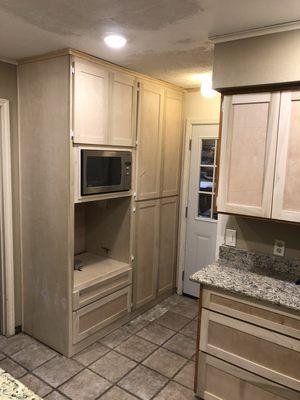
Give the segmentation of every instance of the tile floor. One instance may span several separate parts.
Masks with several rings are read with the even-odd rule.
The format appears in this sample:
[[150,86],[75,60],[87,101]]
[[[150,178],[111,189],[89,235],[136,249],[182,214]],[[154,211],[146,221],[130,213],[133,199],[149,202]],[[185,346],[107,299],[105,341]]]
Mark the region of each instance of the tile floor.
[[46,400],[97,400],[190,400],[195,399],[193,392],[193,384],[195,363],[197,302],[187,297],[173,295],[132,321],[118,329],[76,355],[71,359],[66,358],[26,335],[20,334],[8,339],[0,336],[0,367],[22,382],[42,398]]

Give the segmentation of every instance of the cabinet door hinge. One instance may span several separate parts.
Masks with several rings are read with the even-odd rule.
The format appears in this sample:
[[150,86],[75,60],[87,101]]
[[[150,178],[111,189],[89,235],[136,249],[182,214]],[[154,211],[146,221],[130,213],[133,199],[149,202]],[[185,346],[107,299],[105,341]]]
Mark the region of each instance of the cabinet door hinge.
[[75,69],[74,65],[71,65],[71,74],[74,75],[75,75]]
[[192,146],[192,139],[190,139],[189,142],[189,150],[191,150]]
[[72,130],[70,130],[70,138],[73,142],[74,138],[74,131]]
[[184,281],[185,275],[185,271],[183,269],[182,274],[182,281]]
[[188,214],[188,207],[186,207],[185,210],[185,218],[187,218]]
[[135,214],[136,213],[136,209],[135,205],[132,209],[132,213]]

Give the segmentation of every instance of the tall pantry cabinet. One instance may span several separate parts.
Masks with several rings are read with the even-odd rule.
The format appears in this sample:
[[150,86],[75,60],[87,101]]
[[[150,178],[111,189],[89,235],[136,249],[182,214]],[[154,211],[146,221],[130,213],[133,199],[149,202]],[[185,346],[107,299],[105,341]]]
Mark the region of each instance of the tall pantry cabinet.
[[137,308],[156,298],[157,296],[172,290],[174,286],[176,263],[177,233],[178,223],[178,201],[180,177],[182,135],[182,92],[141,81],[139,99],[139,108],[137,138],[137,163],[135,217],[136,224],[135,235],[135,274],[136,286],[134,298],[134,303]]
[[[65,51],[21,61],[18,66],[19,82],[21,201],[22,217],[23,311],[23,331],[65,355],[71,356],[130,319],[133,312],[143,306],[150,307],[159,297],[173,292],[175,285],[175,279],[182,132],[182,90],[172,85],[151,79],[73,50]],[[81,194],[79,160],[80,148],[106,149],[132,152],[133,166],[132,190],[125,193],[109,193],[87,197]],[[77,257],[84,265],[83,271],[74,271],[74,261]]]

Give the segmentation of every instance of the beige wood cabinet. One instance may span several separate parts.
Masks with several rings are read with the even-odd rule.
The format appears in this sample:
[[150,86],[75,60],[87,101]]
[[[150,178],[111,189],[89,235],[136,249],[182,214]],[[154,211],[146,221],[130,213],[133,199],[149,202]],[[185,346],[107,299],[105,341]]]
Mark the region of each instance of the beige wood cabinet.
[[[23,257],[24,331],[64,355],[72,356],[130,318],[133,291],[137,307],[148,305],[161,293],[166,293],[171,286],[174,273],[172,269],[175,245],[169,238],[175,238],[177,200],[170,197],[158,198],[171,193],[178,183],[177,172],[164,181],[169,184],[162,184],[162,166],[170,176],[172,159],[167,149],[178,156],[178,146],[175,111],[179,109],[177,92],[181,94],[181,89],[173,85],[155,80],[68,48],[59,52],[24,60],[19,63],[20,147],[22,196],[20,200],[22,208]],[[144,199],[152,199],[136,203],[137,213],[133,214],[131,192],[128,197],[74,204],[79,198],[79,177],[74,173],[78,155],[79,144],[102,147],[115,146],[119,149],[135,146],[137,111],[137,82],[141,82],[140,125],[146,133],[140,136],[139,167],[139,191]],[[74,261],[75,255],[85,262],[85,273],[74,274]],[[160,245],[159,237],[165,237],[167,246]],[[133,250],[134,237],[136,244],[136,254]],[[136,217],[137,221],[135,231],[133,222]],[[165,144],[164,156],[161,148]],[[135,254],[134,266],[131,261]]]
[[108,144],[108,107],[109,85],[109,72],[100,65],[85,60],[75,59],[73,66],[73,125],[74,143],[99,144]]
[[73,313],[73,344],[77,343],[103,328],[114,321],[130,312],[131,308],[131,286],[128,286],[111,294],[78,310]]
[[197,393],[203,400],[299,400],[299,393],[286,387],[267,380],[255,374],[253,374],[205,353],[201,353],[199,357],[199,387]]
[[141,82],[139,100],[139,109],[137,141],[137,189],[136,200],[143,200],[178,195],[180,182],[181,152],[183,132],[182,125],[182,92],[163,88],[159,85],[155,85],[145,82]]
[[203,309],[201,319],[200,346],[200,350],[228,362],[254,373],[283,385],[285,385],[295,390],[300,390],[300,343],[298,339],[289,338],[286,336],[236,319]]
[[173,197],[162,198],[160,202],[160,225],[159,248],[158,275],[158,296],[168,291],[173,289],[174,285],[175,273],[176,267],[177,245],[178,212],[178,196]]
[[277,125],[280,97],[280,93],[258,93],[256,94],[245,94],[229,96],[225,96],[223,104],[223,115],[221,145],[220,176],[217,204],[218,211],[253,216],[270,218],[271,214],[274,170],[276,149],[277,131]]
[[300,182],[300,142],[298,133],[300,128],[300,91],[285,91],[281,92],[234,95],[224,97],[219,189],[217,203],[218,212],[222,212],[261,217],[294,222],[300,222],[300,193],[298,189]]
[[160,211],[159,200],[147,200],[149,201],[136,202],[135,231],[135,258],[134,262],[135,278],[135,297],[134,301],[137,309],[138,308],[156,298],[157,293],[157,277],[158,267],[159,245],[159,213]]
[[280,112],[276,163],[273,202],[272,217],[276,219],[296,222],[300,222],[300,137],[299,133],[300,129],[300,91],[281,92]]
[[135,259],[134,264],[136,289],[135,300],[134,302],[137,308],[153,300],[159,296],[167,292],[171,292],[175,284],[175,276],[177,256],[177,238],[178,216],[178,196],[137,202],[136,203],[135,232]]
[[162,156],[161,194],[162,197],[170,196],[174,196],[179,194],[181,163],[181,154],[183,134],[182,117],[182,93],[167,88],[165,95],[165,105],[164,126],[163,133]]
[[136,126],[137,88],[136,78],[128,74],[111,70],[91,61],[83,60],[75,58],[73,62],[73,131],[75,143],[113,145],[130,147],[134,146]]
[[137,149],[137,193],[136,200],[142,200],[151,199],[160,197],[161,152],[163,119],[164,95],[164,88],[158,85],[142,81],[140,85],[139,98],[139,111],[138,126]]
[[111,75],[111,100],[110,98],[111,108],[109,113],[110,127],[110,131],[109,144],[121,146],[135,146],[136,119],[137,97],[137,81],[135,77],[119,72],[112,72]]
[[215,289],[208,289],[205,285],[200,291],[200,305],[197,351],[198,351],[195,384],[195,392],[203,399],[241,400],[259,399],[264,400],[279,399],[299,399],[300,387],[300,340],[300,318],[297,312],[249,298]]

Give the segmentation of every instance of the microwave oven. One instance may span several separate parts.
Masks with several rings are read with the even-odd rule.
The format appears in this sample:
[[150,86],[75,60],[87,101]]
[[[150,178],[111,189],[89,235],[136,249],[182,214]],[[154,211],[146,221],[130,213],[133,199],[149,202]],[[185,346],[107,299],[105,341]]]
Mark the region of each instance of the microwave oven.
[[81,149],[81,196],[123,191],[129,191],[131,188],[132,162],[132,153],[127,151],[119,151],[87,149]]

